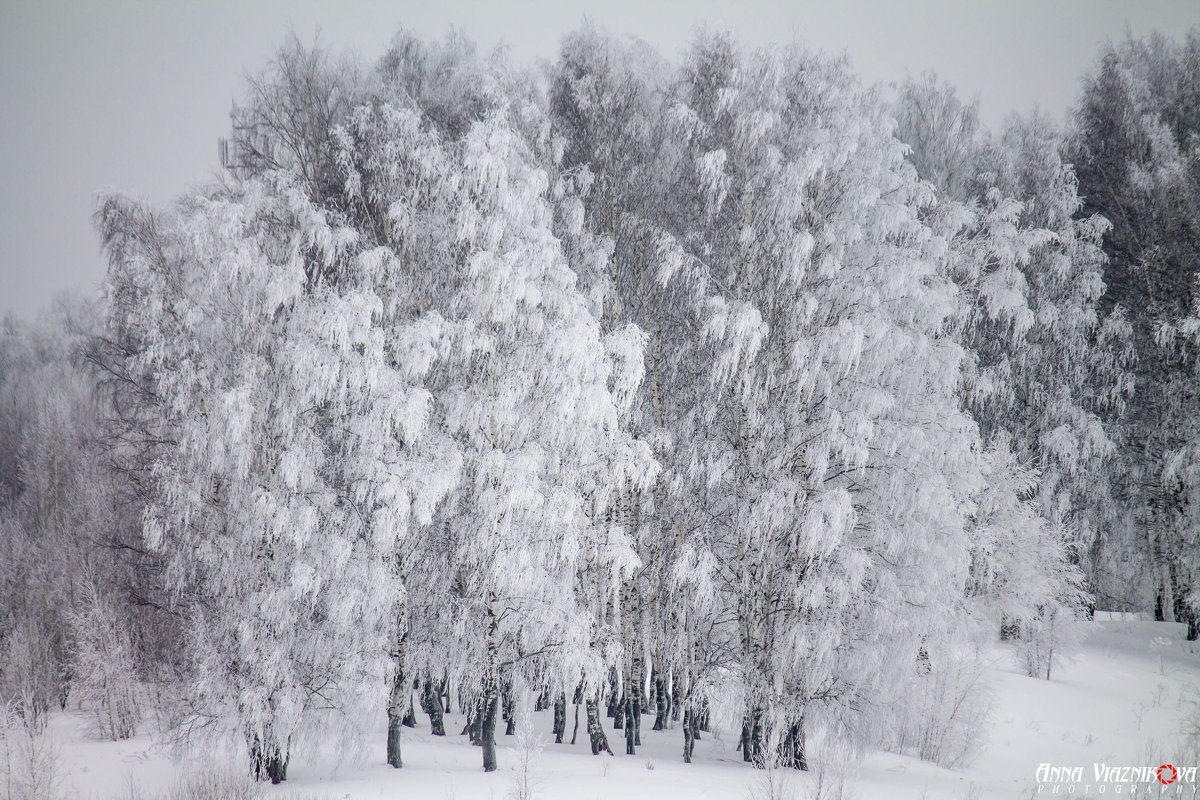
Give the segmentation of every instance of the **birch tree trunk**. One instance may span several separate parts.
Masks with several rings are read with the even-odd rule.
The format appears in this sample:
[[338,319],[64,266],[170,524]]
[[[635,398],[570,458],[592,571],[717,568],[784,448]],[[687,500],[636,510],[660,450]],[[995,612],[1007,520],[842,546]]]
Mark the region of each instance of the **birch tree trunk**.
[[401,745],[401,734],[404,718],[409,705],[410,687],[409,680],[404,671],[404,645],[402,641],[396,656],[396,667],[387,714],[388,718],[387,743],[387,763],[394,768],[402,768]]
[[487,625],[486,656],[480,714],[481,718],[480,743],[483,751],[483,765],[485,773],[495,771],[498,767],[496,753],[495,736],[499,706],[498,643],[496,637],[498,622],[494,609],[490,601],[486,607]]
[[423,712],[427,714],[430,720],[431,728],[431,734],[437,736],[445,736],[444,715],[442,704],[442,698],[439,690],[431,679],[427,676],[422,685],[421,689],[420,700]]
[[683,730],[684,740],[683,757],[685,763],[692,763],[692,758],[695,740],[693,722],[693,712],[689,707],[683,714]]
[[607,752],[612,755],[607,739],[600,722],[598,704],[594,697],[589,697],[586,703],[587,727],[593,755],[597,755],[601,752]]
[[668,714],[666,681],[661,666],[663,662],[659,657],[652,668],[652,680],[655,696],[655,719],[652,730],[660,731],[665,729]]
[[565,693],[559,693],[556,697],[554,703],[554,712],[553,732],[555,736],[555,743],[560,744],[562,743],[565,731],[566,717],[566,702]]

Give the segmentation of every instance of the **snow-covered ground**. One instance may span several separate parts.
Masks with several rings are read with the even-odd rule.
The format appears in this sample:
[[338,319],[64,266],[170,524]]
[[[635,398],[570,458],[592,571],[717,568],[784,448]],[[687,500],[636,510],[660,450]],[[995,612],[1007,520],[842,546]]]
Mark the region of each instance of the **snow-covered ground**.
[[[984,751],[967,769],[947,770],[906,756],[878,753],[846,768],[785,775],[792,797],[856,798],[866,800],[1021,798],[1038,796],[1037,771],[1040,764],[1082,768],[1088,795],[1130,796],[1129,787],[1107,786],[1103,793],[1092,779],[1094,764],[1154,767],[1178,757],[1183,716],[1200,691],[1200,644],[1184,642],[1184,626],[1132,621],[1093,622],[1077,657],[1047,682],[1022,676],[1004,647],[996,646],[987,675],[996,703]],[[655,733],[645,719],[638,756],[590,756],[582,721],[578,745],[554,745],[550,736],[533,764],[535,796],[549,800],[591,800],[595,798],[650,798],[654,800],[759,797],[765,775],[742,764],[735,733],[706,735],[696,748],[696,764],[681,763],[679,730]],[[294,762],[286,785],[264,789],[266,798],[372,798],[419,797],[434,800],[511,797],[517,758],[512,737],[501,737],[500,772],[483,774],[478,750],[457,734],[463,725],[460,715],[447,718],[447,738],[429,737],[423,716],[420,728],[404,730],[404,769],[395,771],[384,765],[382,734],[372,738],[378,745],[360,764]],[[174,763],[145,736],[117,744],[88,740],[86,720],[77,713],[56,716],[53,725],[64,794],[86,800],[122,797],[133,783],[149,791],[166,785],[190,766]],[[1163,796],[1194,797],[1194,786],[1180,780]],[[843,793],[816,794],[822,778],[827,786],[841,782]],[[1141,786],[1133,796],[1159,796],[1160,785]],[[550,731],[549,711],[537,715],[538,730]],[[608,730],[614,750],[623,753],[621,733]],[[1053,796],[1053,785],[1044,785],[1040,796]],[[1068,794],[1069,784],[1060,785],[1059,797]],[[1085,795],[1083,784],[1072,794]],[[568,707],[568,733],[573,720]]]

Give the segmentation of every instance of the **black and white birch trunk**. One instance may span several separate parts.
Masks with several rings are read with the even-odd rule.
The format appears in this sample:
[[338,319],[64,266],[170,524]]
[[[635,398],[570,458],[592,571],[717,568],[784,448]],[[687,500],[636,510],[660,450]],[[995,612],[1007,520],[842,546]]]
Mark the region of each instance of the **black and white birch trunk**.
[[652,728],[655,732],[665,730],[668,717],[667,688],[664,672],[661,668],[662,661],[657,659],[652,668],[652,681],[655,697],[655,719]]
[[762,767],[766,764],[765,751],[766,732],[764,727],[765,717],[762,708],[756,710],[754,717],[754,725],[752,731],[752,740],[754,745],[755,761],[756,766]]
[[636,755],[636,743],[637,717],[636,702],[631,691],[627,691],[623,709],[624,713],[626,750],[627,755]]
[[498,766],[496,752],[495,736],[500,699],[497,629],[498,620],[494,609],[489,601],[485,611],[487,619],[487,630],[485,663],[480,712],[481,721],[480,734],[480,742],[483,752],[483,765],[485,773],[495,771]]
[[559,693],[555,698],[553,708],[553,731],[556,744],[561,744],[565,733],[566,717],[566,700],[565,693]]
[[695,737],[692,721],[692,710],[689,708],[683,712],[683,725],[682,723],[684,741],[683,754],[685,763],[692,763]]
[[461,735],[468,735],[471,744],[475,746],[480,746],[482,742],[483,704],[482,699],[477,699],[467,706],[467,721]]
[[428,715],[431,727],[431,734],[437,736],[445,736],[444,715],[442,704],[442,696],[440,691],[432,680],[427,676],[423,682],[419,696],[423,713]]
[[621,730],[624,726],[624,710],[617,672],[615,668],[610,672],[611,688],[606,713],[609,718],[613,719],[613,724],[614,730]]
[[415,681],[406,696],[407,706],[402,722],[402,726],[410,728],[415,728],[417,724],[415,709],[412,699],[411,689],[418,688]]
[[387,713],[388,718],[387,741],[387,763],[394,768],[402,768],[401,745],[401,733],[411,693],[409,679],[405,674],[404,661],[404,644],[402,640],[395,657],[396,665]]
[[635,659],[629,695],[629,704],[627,708],[627,718],[628,724],[632,729],[632,741],[634,745],[641,746],[640,727],[643,708],[643,684],[642,661],[640,657]]
[[579,710],[582,698],[583,687],[581,683],[574,692],[572,702],[574,706],[574,724],[572,736],[570,744],[575,746],[577,739],[577,735],[579,727]]
[[598,703],[594,698],[589,698],[586,702],[587,727],[593,755],[597,755],[601,752],[607,752],[612,755],[606,736],[601,725]]
[[804,725],[804,718],[800,716],[800,719],[789,724],[787,733],[780,745],[780,759],[782,764],[795,769],[807,771],[806,745]]
[[505,736],[512,736],[515,732],[515,703],[511,687],[507,686],[502,695],[503,699],[503,716],[506,723],[505,732]]

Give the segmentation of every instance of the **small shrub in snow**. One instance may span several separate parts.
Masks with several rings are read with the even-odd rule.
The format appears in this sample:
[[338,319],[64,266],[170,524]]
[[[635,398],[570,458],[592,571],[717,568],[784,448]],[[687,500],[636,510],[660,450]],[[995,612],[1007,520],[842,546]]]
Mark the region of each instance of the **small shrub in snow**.
[[522,688],[519,692],[515,738],[515,761],[512,787],[510,793],[511,800],[534,800],[537,781],[534,772],[535,763],[542,750],[542,744],[536,730],[533,712],[533,698],[528,689]]
[[958,654],[931,659],[927,671],[917,674],[908,688],[890,709],[890,724],[883,738],[883,746],[897,752],[914,751],[922,759],[950,769],[968,764],[978,753],[983,743],[983,733],[991,712],[991,691],[982,679],[986,664],[975,654]]
[[[820,758],[813,759],[812,768],[807,774],[808,780],[804,787],[803,800],[855,800],[857,794],[854,789],[851,765],[855,755],[849,750],[835,744],[821,754]],[[780,795],[784,798],[790,795]]]
[[56,800],[59,796],[59,751],[44,726],[32,717],[18,713],[14,703],[0,704],[0,792],[6,800]]
[[1159,657],[1160,667],[1160,674],[1165,676],[1165,655],[1170,649],[1172,642],[1170,638],[1163,636],[1153,637],[1150,646],[1151,652],[1157,653]]
[[265,796],[263,787],[248,776],[228,771],[215,770],[191,773],[178,778],[168,787],[161,790],[147,792],[137,786],[130,787],[121,800],[260,800]]
[[15,628],[0,640],[0,704],[6,704],[8,713],[20,718],[22,724],[34,733],[41,733],[53,698],[57,695],[60,684],[49,638],[44,628],[35,621],[29,620]]
[[[772,764],[755,771],[747,793],[748,800],[795,800],[796,796],[792,771],[781,767],[777,764]],[[824,800],[824,795],[813,795],[814,798],[820,796]]]
[[795,800],[795,771],[780,765],[779,736],[772,728],[764,750],[767,755],[761,767],[754,772],[747,790],[747,800]]
[[1077,650],[1079,642],[1079,628],[1082,611],[1082,603],[1050,604],[1040,609],[1037,614],[1021,621],[1020,635],[1016,652],[1018,659],[1028,677],[1050,679],[1053,666],[1061,664]]

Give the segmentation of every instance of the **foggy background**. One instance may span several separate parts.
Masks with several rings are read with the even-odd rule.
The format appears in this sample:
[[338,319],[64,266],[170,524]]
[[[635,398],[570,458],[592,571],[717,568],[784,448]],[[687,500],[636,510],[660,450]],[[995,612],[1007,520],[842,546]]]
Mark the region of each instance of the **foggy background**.
[[1125,0],[853,2],[650,2],[646,0],[564,1],[490,3],[455,0],[436,2],[133,2],[0,0],[0,312],[30,318],[63,289],[95,290],[105,269],[91,221],[95,193],[117,189],[162,203],[218,170],[217,139],[227,134],[229,105],[241,94],[245,74],[262,69],[290,27],[307,43],[320,27],[322,42],[334,51],[353,50],[368,62],[378,56],[401,25],[425,37],[440,37],[454,26],[486,48],[503,42],[521,62],[553,55],[559,37],[589,17],[614,33],[637,35],[673,59],[686,45],[698,25],[734,30],[746,46],[794,38],[825,52],[846,52],[867,81],[890,81],[931,68],[958,87],[962,97],[979,97],[984,122],[993,127],[1009,112],[1039,105],[1057,119],[1075,98],[1081,77],[1105,39],[1158,30],[1179,36],[1200,20],[1200,4],[1189,0]]

